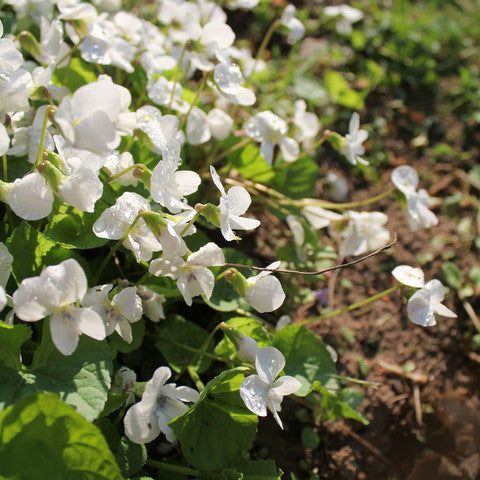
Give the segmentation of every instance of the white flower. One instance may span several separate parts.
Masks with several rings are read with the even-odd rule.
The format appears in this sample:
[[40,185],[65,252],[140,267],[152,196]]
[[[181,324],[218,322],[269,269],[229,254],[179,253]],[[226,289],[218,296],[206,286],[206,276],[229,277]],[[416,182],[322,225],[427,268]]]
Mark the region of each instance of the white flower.
[[133,339],[131,327],[130,323],[134,323],[140,320],[143,312],[141,299],[136,292],[136,287],[128,287],[123,289],[110,300],[108,294],[114,286],[111,284],[106,284],[93,288],[83,296],[81,303],[83,306],[90,307],[99,314],[105,324],[106,331],[106,335],[111,335],[115,330],[127,343],[131,343]]
[[17,178],[13,183],[6,183],[0,182],[0,198],[7,203],[16,215],[26,220],[37,220],[45,217],[50,213],[53,203],[53,193],[50,187],[42,176],[36,171],[21,178]]
[[215,278],[213,274],[207,267],[212,266],[222,266],[226,262],[222,250],[215,243],[210,242],[189,256],[186,261],[177,256],[169,258],[159,258],[152,261],[149,267],[149,272],[157,276],[167,276],[177,281],[177,285],[184,298],[188,306],[192,305],[192,297],[204,294],[208,300],[213,292]]
[[414,268],[407,265],[401,265],[396,267],[392,271],[392,275],[401,283],[408,286],[416,288],[420,288],[424,287],[424,275],[423,271],[419,268]]
[[260,153],[270,166],[273,161],[274,146],[278,144],[283,155],[284,160],[288,162],[294,161],[299,156],[299,147],[296,141],[286,136],[288,128],[286,122],[270,111],[265,111],[256,114],[247,121],[245,125],[245,131],[247,135],[254,140],[261,142]]
[[294,105],[294,112],[293,123],[295,127],[294,136],[297,142],[301,142],[306,146],[312,146],[312,140],[317,134],[320,128],[320,123],[318,117],[313,113],[306,111],[306,104],[304,100],[297,100]]
[[230,188],[227,194],[214,167],[210,165],[210,172],[214,183],[221,193],[220,202],[221,228],[222,235],[228,241],[239,239],[234,233],[232,229],[239,230],[250,230],[260,226],[260,221],[249,218],[241,217],[247,210],[251,202],[251,198],[246,189],[240,186],[234,186]]
[[186,127],[187,141],[192,145],[196,145],[204,143],[211,139],[211,135],[210,130],[207,121],[207,114],[202,110],[197,107],[193,107],[188,117]]
[[308,205],[302,209],[302,213],[314,229],[320,229],[330,225],[331,222],[342,220],[343,216],[337,213],[330,210],[325,209],[317,205]]
[[[0,38],[0,79],[5,80],[10,80],[11,75],[20,68],[23,62],[23,57],[21,53],[17,50],[14,44],[11,39],[5,38]],[[0,37],[3,35],[3,25],[1,25]]]
[[151,180],[151,187],[150,192],[154,201],[166,208],[172,213],[177,213],[189,208],[184,196],[194,193],[198,188],[201,182],[200,176],[195,172],[187,170],[177,170],[181,160],[179,155],[180,147],[177,142],[172,141],[165,145],[162,153],[163,159],[157,163],[152,173]]
[[256,102],[256,97],[253,91],[247,88],[241,86],[244,79],[239,67],[234,63],[221,62],[214,68],[214,81],[221,94],[233,104],[246,105],[252,105]]
[[158,322],[162,319],[166,319],[163,306],[166,300],[165,297],[142,285],[138,286],[138,287],[138,293],[142,299],[142,303],[144,314],[149,319],[154,322]]
[[422,189],[417,192],[416,189],[418,185],[419,179],[418,175],[415,169],[407,165],[403,165],[394,169],[391,176],[392,183],[405,195],[407,202],[407,210],[406,214],[410,229],[415,232],[422,228],[428,228],[438,224],[438,220],[434,213],[429,210],[430,202],[430,198],[427,192]]
[[[271,275],[272,271],[263,271],[258,275],[247,278],[246,281],[247,285],[245,289],[245,300],[256,310],[261,313],[274,311],[281,306],[285,298],[285,294],[283,291],[280,281],[275,277]],[[281,261],[277,261],[266,267],[273,270],[278,268]]]
[[255,414],[263,417],[267,415],[267,409],[271,411],[280,427],[284,428],[277,412],[281,411],[281,403],[284,396],[297,392],[301,386],[300,382],[292,376],[283,376],[275,381],[275,379],[285,366],[285,359],[279,350],[273,347],[265,347],[258,349],[255,360],[256,368],[258,375],[251,375],[245,378],[241,385],[239,390],[241,397],[247,408]]
[[447,317],[456,318],[457,315],[441,303],[444,298],[445,292],[445,288],[439,280],[434,279],[430,281],[422,288],[411,296],[407,304],[407,310],[408,318],[415,324],[423,326],[432,326],[436,324],[435,313]]
[[249,362],[254,363],[257,353],[259,349],[258,344],[253,338],[243,335],[242,335],[236,346],[237,348],[237,354],[240,360]]
[[215,139],[222,140],[226,138],[230,132],[232,128],[233,124],[233,120],[227,113],[220,109],[214,108],[208,112],[206,120],[211,134]]
[[55,120],[60,127],[64,136],[71,146],[91,151],[100,155],[108,154],[120,145],[120,137],[116,127],[116,124],[128,110],[131,99],[131,95],[127,89],[119,85],[114,84],[108,76],[99,76],[99,81],[84,85],[77,89],[71,97],[65,97],[61,102],[55,115]]
[[357,112],[354,112],[349,123],[349,133],[345,135],[346,142],[343,148],[342,152],[353,166],[358,163],[365,165],[369,163],[360,157],[365,151],[363,145],[368,136],[368,131],[359,128],[359,116]]
[[348,211],[345,216],[349,219],[348,227],[341,233],[344,240],[340,250],[340,255],[360,255],[377,249],[383,246],[389,241],[390,233],[383,227],[387,223],[388,217],[384,213],[378,212],[362,212]]
[[173,431],[168,424],[175,418],[187,412],[189,408],[184,402],[194,402],[198,400],[199,396],[198,392],[190,387],[182,386],[177,386],[173,383],[165,384],[172,374],[169,367],[159,367],[154,373],[152,379],[147,382],[141,401],[132,406],[127,412],[124,419],[125,433],[132,442],[140,444],[151,442],[163,431],[168,441],[173,442],[176,438]]
[[287,38],[288,43],[293,44],[304,36],[305,32],[305,28],[301,21],[295,17],[296,9],[293,4],[289,4],[283,11],[281,19],[281,23],[285,26],[290,30],[289,36]]
[[33,322],[50,315],[50,329],[53,342],[60,352],[65,355],[69,355],[73,353],[77,346],[80,334],[85,334],[97,340],[104,340],[106,333],[104,323],[98,314],[91,309],[75,307],[74,304],[82,298],[87,289],[87,280],[83,270],[76,260],[69,259],[57,265],[48,267],[38,276],[24,279],[13,295],[14,310],[17,317],[25,321]]
[[351,33],[352,29],[352,24],[357,22],[363,18],[363,12],[346,4],[335,6],[329,6],[324,9],[324,14],[327,16],[336,16],[338,15],[342,17],[337,23],[336,28],[339,33],[343,34],[347,34]]
[[162,246],[153,233],[148,227],[143,219],[139,217],[132,229],[132,224],[140,212],[150,210],[149,202],[139,194],[132,192],[126,192],[117,198],[115,205],[106,209],[93,225],[93,231],[97,237],[118,240],[124,237],[129,232],[122,244],[126,248],[134,252],[137,262],[146,261],[150,260],[153,252],[160,251]]

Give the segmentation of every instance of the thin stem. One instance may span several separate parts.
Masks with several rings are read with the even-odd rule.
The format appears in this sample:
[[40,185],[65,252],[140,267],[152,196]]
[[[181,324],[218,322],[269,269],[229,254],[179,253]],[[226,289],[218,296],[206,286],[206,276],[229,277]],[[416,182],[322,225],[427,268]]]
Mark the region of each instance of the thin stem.
[[331,134],[332,132],[328,130],[325,130],[321,138],[310,147],[307,149],[300,153],[296,160],[297,160],[307,155],[313,151],[325,142]]
[[[391,188],[373,197],[368,198],[360,201],[343,203],[336,203],[325,201],[318,199],[304,199],[296,201],[297,200],[289,200],[289,204],[299,207],[312,206],[318,206],[329,209],[334,209],[341,210],[345,209],[356,208],[374,203],[388,196],[395,191],[395,188]],[[287,203],[284,199],[281,203]]]
[[8,173],[7,158],[6,154],[3,154],[2,158],[3,176],[5,182],[8,182]]
[[51,112],[53,112],[56,107],[48,106],[45,111],[44,119],[43,120],[41,133],[40,140],[39,149],[36,161],[32,167],[31,172],[34,172],[38,166],[43,160],[44,149],[46,132],[48,123],[48,118]]
[[262,184],[257,183],[246,179],[242,179],[242,181],[234,180],[236,179],[226,178],[225,183],[234,185],[247,186],[253,188],[259,192],[267,194],[280,200],[288,200],[288,197],[287,197],[281,193]]
[[202,208],[200,206],[200,208],[196,213],[194,216],[187,224],[181,232],[180,235],[180,237],[184,236],[187,232],[193,225],[195,222],[199,217],[201,213]]
[[191,112],[196,105],[203,90],[204,90],[206,79],[206,72],[203,72],[203,75],[198,89],[195,97],[184,117],[182,119],[178,127],[178,130],[181,130],[183,126],[187,120]]
[[170,99],[169,101],[167,113],[168,114],[170,113],[174,98],[175,94],[175,91],[181,67],[188,44],[188,40],[184,45],[175,71],[173,82],[173,86]]
[[187,345],[181,343],[169,338],[158,336],[159,339],[186,351],[194,353],[200,356],[205,356],[213,359],[219,361],[226,363],[231,363],[231,359],[218,355],[207,352],[197,348],[191,347]]
[[299,325],[314,324],[321,321],[334,316],[357,309],[375,301],[396,291],[400,289],[403,286],[400,284],[388,289],[383,291],[373,296],[361,301],[325,314],[308,319],[298,323]]
[[270,26],[264,37],[260,46],[257,52],[252,69],[250,74],[250,78],[253,76],[259,60],[261,60],[264,54],[266,48],[273,34],[282,21],[277,18]]
[[107,184],[113,181],[127,173],[137,168],[146,171],[150,172],[150,171],[145,165],[141,164],[134,164],[119,172],[113,175],[106,179],[103,183]]
[[58,68],[63,62],[65,60],[73,54],[76,49],[80,46],[85,39],[87,37],[82,37],[79,42],[73,46],[72,47],[61,59],[56,62],[55,67],[56,68]]
[[167,463],[149,459],[147,459],[146,464],[152,467],[156,468],[160,470],[172,472],[184,475],[196,476],[194,477],[200,476],[202,472],[189,468],[177,465]]
[[252,140],[248,137],[237,143],[228,149],[223,152],[215,158],[210,162],[210,165],[215,165],[221,160],[230,154],[243,147],[247,145],[247,144]]
[[346,268],[362,262],[392,247],[395,242],[396,242],[397,238],[395,232],[393,240],[386,245],[365,256],[359,258],[350,262],[345,263],[336,265],[325,269],[314,272],[302,271],[298,270],[280,269],[275,269],[260,267],[251,266],[247,265],[231,263],[226,263],[222,266],[237,268],[241,268],[254,270],[259,271],[265,271],[275,273],[296,274],[300,275],[309,276],[320,275],[325,273],[343,268]]

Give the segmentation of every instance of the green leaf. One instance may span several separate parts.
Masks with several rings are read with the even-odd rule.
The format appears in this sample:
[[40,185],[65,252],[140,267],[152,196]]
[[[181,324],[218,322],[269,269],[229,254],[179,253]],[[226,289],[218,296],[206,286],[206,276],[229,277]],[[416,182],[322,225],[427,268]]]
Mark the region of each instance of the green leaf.
[[315,192],[315,187],[319,172],[319,167],[313,159],[308,157],[304,157],[291,163],[286,163],[276,170],[274,181],[268,184],[277,190],[293,199],[299,199],[307,197],[313,197]]
[[145,445],[135,444],[126,437],[122,437],[121,441],[115,455],[117,462],[121,469],[123,476],[130,477],[138,473],[147,460],[147,453]]
[[302,384],[301,389],[295,395],[303,396],[309,393],[311,385],[314,381],[318,381],[327,388],[335,388],[337,384],[335,379],[331,376],[336,374],[336,369],[335,364],[323,341],[303,326],[295,325],[288,325],[277,332],[273,340],[273,345],[281,351],[285,357],[286,363],[284,370],[286,374],[296,377]]
[[46,236],[32,228],[27,222],[23,221],[14,231],[6,243],[7,247],[13,258],[12,266],[11,267],[13,275],[18,283],[25,278],[37,275],[41,273],[45,266],[58,264],[69,258],[81,259],[81,257],[70,250],[66,249],[47,238]]
[[462,287],[463,283],[463,277],[462,273],[459,268],[455,263],[451,262],[446,262],[441,265],[441,269],[444,276],[447,284],[454,289],[458,290]]
[[350,88],[348,81],[338,72],[331,70],[327,70],[323,76],[326,88],[333,102],[337,103],[343,106],[356,110],[361,110],[364,104],[362,95]]
[[122,476],[113,456],[105,440],[99,430],[55,395],[38,392],[20,400],[0,414],[0,474],[9,479],[51,479],[74,480],[79,479],[112,480],[121,480]]
[[270,167],[262,156],[261,157],[260,151],[254,144],[248,144],[239,153],[235,152],[227,156],[230,167],[234,168],[244,177],[260,183],[266,183],[274,177],[274,172],[271,166]]
[[243,473],[243,480],[280,480],[282,476],[282,472],[277,470],[274,460],[246,460],[235,466],[237,470]]
[[96,341],[82,334],[77,348],[71,356],[63,356],[54,346],[50,336],[48,321],[44,320],[42,343],[35,353],[32,368],[24,369],[4,368],[0,369],[0,410],[4,409],[18,399],[27,396],[36,391],[45,391],[54,393],[61,397],[66,403],[74,407],[88,420],[93,420],[100,414],[104,407],[111,382],[112,364],[110,350],[106,341]]
[[79,57],[73,57],[68,66],[56,70],[52,76],[52,84],[59,86],[66,86],[72,92],[73,92],[83,85],[97,81],[97,76],[93,66]]
[[[194,468],[209,471],[232,467],[241,457],[242,452],[250,447],[254,440],[258,421],[257,416],[248,411],[242,403],[239,394],[231,389],[238,390],[240,384],[244,377],[242,373],[245,369],[239,368],[224,372],[208,383],[199,400],[188,412],[172,421],[170,425],[179,440],[185,458]],[[233,393],[237,399],[236,404],[231,403]]]
[[20,356],[20,349],[23,343],[31,337],[31,329],[27,326],[22,324],[12,325],[8,325],[0,320],[0,366],[9,367],[16,369],[21,369]]
[[474,282],[476,287],[480,289],[480,266],[476,265],[475,265],[470,268],[468,275],[470,279]]
[[[208,337],[208,332],[204,329],[178,315],[174,315],[161,322],[157,331],[160,338],[156,343],[156,347],[160,350],[172,369],[176,372],[182,371],[184,365],[188,364],[200,373],[206,370],[211,363],[211,359],[205,356],[199,355],[195,363],[190,363],[196,354],[180,347],[174,344],[181,344],[191,348],[200,349]],[[206,351],[211,352],[213,349],[212,342],[209,342]]]
[[363,401],[364,398],[362,394],[359,390],[346,388],[341,390],[338,394],[326,389],[317,381],[311,387],[322,395],[320,403],[326,419],[349,418],[359,421],[365,425],[369,424],[369,422],[362,414],[355,410]]
[[[252,338],[257,341],[259,348],[272,345],[271,337],[265,329],[260,321],[250,317],[234,317],[225,322],[230,326],[234,328],[244,335]],[[231,340],[226,337],[217,344],[215,351],[216,354],[233,359],[236,355],[237,349]]]
[[43,233],[46,237],[55,242],[60,243],[68,248],[74,248],[85,249],[96,248],[105,245],[109,239],[99,238],[94,234],[92,229],[93,225],[107,206],[102,202],[97,202],[93,213],[87,213],[64,203],[56,202],[55,209],[49,217],[49,221]]

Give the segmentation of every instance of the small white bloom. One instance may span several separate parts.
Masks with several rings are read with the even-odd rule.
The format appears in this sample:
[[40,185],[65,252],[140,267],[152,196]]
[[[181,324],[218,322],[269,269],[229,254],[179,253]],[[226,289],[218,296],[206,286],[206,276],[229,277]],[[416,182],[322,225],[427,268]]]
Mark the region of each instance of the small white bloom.
[[258,375],[251,375],[245,378],[241,385],[239,390],[241,397],[247,408],[255,414],[263,417],[267,415],[267,408],[272,413],[279,426],[283,429],[282,423],[277,412],[281,411],[281,403],[284,396],[297,392],[301,386],[300,382],[293,377],[285,375],[276,380],[275,379],[285,366],[285,358],[279,350],[273,347],[265,347],[258,349],[255,360],[256,368]]
[[389,241],[390,235],[388,231],[384,227],[388,219],[387,215],[381,212],[362,212],[348,211],[345,216],[349,219],[348,227],[341,233],[344,240],[340,250],[340,255],[360,255],[377,249],[383,246]]
[[328,210],[316,205],[308,205],[302,209],[302,213],[314,229],[320,229],[328,226],[331,222],[342,220],[343,216],[335,212]]
[[233,126],[233,120],[227,113],[222,110],[218,108],[214,108],[208,112],[206,120],[212,136],[218,140],[222,140],[226,138],[229,134]]
[[256,97],[253,91],[247,88],[241,86],[244,80],[243,76],[238,65],[224,62],[220,62],[214,69],[214,81],[221,94],[233,104],[246,105],[252,105],[256,102]]
[[304,36],[305,32],[305,28],[301,21],[295,17],[296,9],[294,5],[290,4],[283,11],[281,19],[281,23],[288,28],[290,32],[287,38],[288,43],[293,44]]
[[294,112],[293,123],[295,127],[294,136],[297,142],[302,142],[306,148],[312,145],[312,140],[317,134],[320,128],[320,122],[317,116],[313,113],[306,111],[306,104],[304,100],[297,100],[294,105]]
[[346,4],[335,6],[329,6],[324,9],[324,14],[327,16],[342,16],[339,20],[336,25],[336,29],[338,33],[345,34],[350,34],[352,31],[352,24],[357,22],[363,18],[363,12]]
[[292,320],[290,316],[288,315],[282,315],[277,322],[275,328],[276,331],[280,330],[290,324],[291,324]]
[[106,335],[111,335],[115,330],[127,343],[131,343],[133,339],[132,335],[131,324],[140,320],[143,312],[141,300],[136,291],[136,287],[129,287],[125,288],[118,293],[110,300],[108,295],[113,287],[112,283],[91,288],[83,297],[81,303],[84,307],[90,307],[99,314],[105,324],[106,331]]
[[15,180],[13,183],[6,183],[0,182],[0,198],[7,203],[16,215],[26,220],[37,220],[45,217],[50,213],[53,203],[53,193],[50,187],[39,173],[35,171]]
[[358,163],[365,165],[369,163],[360,157],[365,151],[363,144],[368,136],[368,131],[359,128],[359,116],[357,112],[353,112],[349,125],[349,133],[345,135],[346,142],[343,148],[342,152],[353,166]]
[[392,274],[396,280],[405,285],[416,288],[421,288],[425,286],[424,279],[424,275],[423,271],[419,268],[414,268],[407,265],[401,265],[396,267],[392,270]]
[[48,267],[38,276],[24,279],[12,296],[15,314],[19,318],[24,321],[33,322],[50,315],[50,329],[53,343],[63,355],[70,355],[75,351],[81,334],[85,334],[97,340],[104,340],[106,333],[104,323],[98,314],[90,308],[75,308],[74,304],[82,298],[87,289],[87,280],[83,270],[76,260],[69,259],[57,265]]
[[[245,291],[245,300],[256,310],[261,313],[274,311],[282,305],[285,297],[280,281],[275,277],[271,275],[272,271],[263,271],[258,275],[250,277],[246,280],[247,284]],[[274,270],[278,268],[280,264],[280,260],[271,264],[266,268]]]
[[142,303],[144,314],[149,319],[154,322],[158,322],[162,319],[166,319],[163,306],[166,300],[165,297],[142,285],[138,286],[138,293],[142,299]]
[[162,258],[154,259],[149,266],[149,272],[157,276],[167,276],[177,281],[177,285],[184,298],[188,306],[192,305],[192,298],[196,296],[204,294],[208,300],[211,296],[213,291],[215,279],[213,274],[207,267],[224,265],[225,259],[222,250],[215,243],[210,242],[189,256],[186,261],[180,257]]
[[237,345],[237,354],[240,360],[249,362],[254,363],[255,361],[256,355],[259,349],[258,344],[253,338],[246,336],[242,335],[242,336]]
[[241,217],[247,210],[251,202],[251,198],[246,189],[240,186],[234,186],[230,188],[227,194],[214,167],[210,165],[210,172],[214,183],[221,193],[220,202],[221,228],[222,234],[227,241],[239,239],[234,233],[232,229],[239,230],[250,230],[260,226],[260,221],[249,218]]
[[447,317],[456,318],[457,315],[441,303],[444,298],[445,292],[445,288],[439,280],[434,279],[430,281],[422,288],[411,296],[407,304],[407,310],[408,318],[414,323],[421,326],[432,326],[436,324],[435,313]]
[[131,226],[140,212],[150,210],[149,202],[139,194],[132,192],[124,192],[121,196],[117,198],[115,205],[106,209],[93,225],[93,231],[97,237],[118,240],[124,237],[129,232],[123,243],[124,247],[134,252],[137,262],[146,261],[151,259],[153,252],[160,251],[162,246],[153,233],[148,227],[143,219],[139,218],[133,227]]
[[173,431],[168,425],[173,419],[186,413],[189,409],[185,402],[194,402],[198,400],[199,396],[198,392],[190,387],[182,386],[177,386],[173,383],[165,384],[171,376],[171,370],[167,367],[159,367],[154,373],[152,379],[147,382],[141,401],[132,406],[127,412],[124,419],[125,433],[132,442],[140,444],[151,442],[163,431],[168,441],[173,442],[176,438]]
[[247,135],[254,140],[261,142],[260,153],[270,166],[273,161],[274,146],[278,144],[283,155],[285,161],[290,162],[294,161],[299,155],[299,147],[296,141],[286,136],[288,128],[285,121],[270,111],[265,111],[256,114],[247,121],[245,125],[245,131]]
[[427,192],[423,189],[416,191],[418,185],[419,179],[418,175],[415,169],[407,165],[403,165],[394,169],[391,176],[392,183],[405,195],[407,202],[407,210],[406,214],[410,229],[415,232],[422,228],[428,228],[438,224],[438,220],[434,213],[429,210],[430,202],[430,198]]

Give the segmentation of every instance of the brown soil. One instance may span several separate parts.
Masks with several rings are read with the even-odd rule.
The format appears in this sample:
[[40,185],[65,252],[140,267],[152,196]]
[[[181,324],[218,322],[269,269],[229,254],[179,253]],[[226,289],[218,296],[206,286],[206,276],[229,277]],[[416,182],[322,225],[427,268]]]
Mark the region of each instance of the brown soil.
[[[365,399],[360,410],[371,423],[367,426],[352,420],[339,419],[315,425],[321,442],[317,449],[304,451],[299,434],[306,423],[298,422],[298,405],[290,401],[285,407],[286,432],[280,435],[275,424],[269,420],[261,421],[258,445],[268,449],[268,456],[275,455],[278,464],[285,472],[284,479],[371,479],[394,480],[480,479],[480,357],[470,346],[471,337],[477,332],[456,292],[450,289],[444,303],[458,314],[458,319],[439,318],[437,327],[423,328],[413,324],[406,319],[406,288],[360,309],[325,320],[311,328],[338,351],[338,374],[371,382],[371,386],[351,385],[362,389]],[[457,263],[465,277],[472,265],[478,264],[478,252],[470,241],[461,239],[457,227],[457,221],[466,216],[475,217],[475,211],[467,198],[477,193],[466,183],[459,179],[458,170],[471,165],[433,163],[427,150],[416,165],[423,186],[434,196],[445,197],[459,190],[466,194],[454,217],[448,216],[438,208],[434,209],[440,223],[431,229],[412,233],[397,202],[387,198],[371,208],[388,214],[390,231],[397,233],[398,239],[390,253],[383,253],[349,269],[341,270],[334,282],[330,277],[329,288],[334,288],[334,309],[367,298],[396,284],[390,272],[396,265],[422,266],[427,281],[436,277],[445,284],[440,265],[447,260]],[[391,168],[383,172],[381,182],[373,184],[364,180],[352,180],[353,201],[380,193],[389,180]],[[392,165],[406,163],[405,158],[423,152],[411,151],[404,141],[392,142]],[[299,305],[294,321],[320,314],[315,305],[308,310]],[[480,300],[477,296],[468,298],[475,312],[480,312]],[[418,259],[429,253],[431,260],[421,265]],[[281,228],[273,219],[272,228]],[[266,244],[265,255],[272,254]],[[433,238],[445,240],[432,243]],[[270,229],[265,236],[272,238]]]

